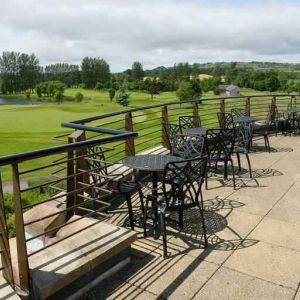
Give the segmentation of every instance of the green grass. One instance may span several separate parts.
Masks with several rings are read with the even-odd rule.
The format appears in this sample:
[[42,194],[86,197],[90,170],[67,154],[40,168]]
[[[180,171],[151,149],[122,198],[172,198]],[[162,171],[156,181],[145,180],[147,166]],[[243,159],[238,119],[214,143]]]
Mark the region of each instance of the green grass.
[[[46,147],[59,145],[58,141],[52,141],[54,137],[71,131],[60,126],[61,123],[124,109],[125,108],[109,100],[108,93],[103,91],[87,90],[79,88],[73,88],[65,90],[65,96],[69,99],[75,96],[76,92],[81,92],[84,96],[84,100],[80,103],[72,101],[68,101],[61,103],[48,103],[36,105],[0,105],[0,137],[1,141],[0,146],[0,156],[23,152]],[[148,134],[147,136],[138,138],[136,142],[140,144],[137,148],[138,150],[152,145],[156,140],[150,140],[156,137],[158,142],[160,139],[160,125],[158,119],[161,115],[161,109],[153,109],[140,111],[134,114],[135,132],[144,127],[143,134]],[[176,96],[175,92],[166,92],[154,96],[153,101],[148,93],[138,92],[130,92],[130,103],[129,107],[136,107],[176,100]],[[220,105],[204,104],[202,106],[200,114],[203,121],[209,125],[210,120],[213,116],[215,121],[216,113]],[[110,119],[111,120],[119,121],[110,127],[124,129],[124,116],[120,117],[118,116]],[[191,114],[191,109],[186,110],[183,106],[176,111],[177,115],[170,116],[170,121],[178,119],[178,114]],[[254,94],[258,92],[247,89],[240,92],[243,94]],[[11,180],[8,176],[8,172],[6,170],[2,175],[4,181]],[[215,97],[212,93],[207,93],[204,97],[209,98]],[[29,163],[28,166],[32,167],[35,163]]]

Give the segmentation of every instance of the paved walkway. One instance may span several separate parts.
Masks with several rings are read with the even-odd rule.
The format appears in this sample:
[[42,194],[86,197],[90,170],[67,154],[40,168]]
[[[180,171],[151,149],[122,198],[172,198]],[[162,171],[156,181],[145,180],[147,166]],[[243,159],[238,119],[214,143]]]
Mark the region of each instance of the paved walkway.
[[[254,172],[254,178],[250,179],[245,168],[238,177],[238,190],[233,190],[231,181],[223,182],[220,176],[209,180],[209,190],[204,190],[206,213],[206,220],[209,236],[209,247],[203,250],[203,239],[197,211],[192,209],[185,215],[185,228],[180,232],[168,226],[168,248],[170,256],[166,261],[162,257],[162,241],[149,238],[144,239],[139,228],[139,239],[134,245],[131,264],[126,267],[123,272],[109,279],[86,294],[82,299],[242,299],[300,299],[299,283],[300,279],[300,137],[288,136],[279,136],[271,138],[272,153],[265,152],[262,147],[258,147],[256,152],[251,154],[251,160]],[[123,225],[127,209],[121,208],[112,216],[112,222]],[[246,169],[247,164],[242,162]]]

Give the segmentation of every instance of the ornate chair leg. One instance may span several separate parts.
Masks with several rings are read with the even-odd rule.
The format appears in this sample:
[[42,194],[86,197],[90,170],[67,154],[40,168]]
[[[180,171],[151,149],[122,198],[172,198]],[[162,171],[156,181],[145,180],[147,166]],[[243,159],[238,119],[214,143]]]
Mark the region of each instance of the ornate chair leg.
[[240,154],[238,153],[236,153],[237,155],[238,166],[239,172],[241,171],[241,167]]
[[144,208],[143,223],[144,237],[147,237],[147,219],[148,205],[149,201],[147,200],[146,199],[146,204]]
[[203,210],[198,202],[199,211],[200,211],[202,225],[204,238],[204,242],[205,248],[208,246],[208,242],[207,237],[206,228],[204,216]]
[[228,179],[228,162],[226,161],[224,161],[224,179]]
[[159,215],[161,226],[161,230],[163,242],[163,257],[166,258],[167,258],[168,254],[167,256],[167,244],[166,231],[165,216],[163,212],[160,212]]
[[134,217],[132,207],[131,196],[130,194],[126,194],[126,200],[128,209],[130,224],[131,230],[134,230]]
[[232,158],[230,159],[232,171],[233,181],[233,185],[234,189],[236,189],[235,176],[235,174],[233,162]]
[[252,177],[252,171],[250,161],[249,155],[250,154],[246,153],[247,163],[248,161],[249,173],[251,179]]

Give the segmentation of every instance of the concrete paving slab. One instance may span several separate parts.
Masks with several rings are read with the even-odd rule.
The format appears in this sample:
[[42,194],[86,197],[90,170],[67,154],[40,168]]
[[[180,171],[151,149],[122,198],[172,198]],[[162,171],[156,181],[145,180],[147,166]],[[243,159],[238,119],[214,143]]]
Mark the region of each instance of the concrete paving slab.
[[[265,217],[255,230],[250,234],[250,238],[261,240],[265,242],[289,248],[300,251],[300,226],[298,225],[273,219],[268,217]],[[300,266],[300,261],[299,264]]]
[[229,300],[252,299],[277,300],[288,299],[292,300],[295,293],[295,290],[277,285],[236,271],[223,267],[221,267],[212,278],[195,297],[194,299],[206,299],[208,300],[219,299]]
[[300,300],[300,282],[299,284],[298,291],[297,292],[294,299],[292,300]]
[[282,285],[296,290],[297,287],[300,280],[299,264],[300,258],[300,252],[263,242],[259,242],[255,246],[246,248],[240,251],[235,251],[229,259],[225,262],[225,266],[236,270],[240,272],[272,282],[278,285]]
[[[139,272],[131,277],[129,281],[132,284],[148,291],[161,297],[171,299],[190,299],[201,287],[206,281],[216,270],[218,266],[214,264],[186,255],[180,255],[164,260],[160,254],[155,254],[154,258],[141,268]],[[141,262],[136,262],[139,264],[143,264],[142,260]]]

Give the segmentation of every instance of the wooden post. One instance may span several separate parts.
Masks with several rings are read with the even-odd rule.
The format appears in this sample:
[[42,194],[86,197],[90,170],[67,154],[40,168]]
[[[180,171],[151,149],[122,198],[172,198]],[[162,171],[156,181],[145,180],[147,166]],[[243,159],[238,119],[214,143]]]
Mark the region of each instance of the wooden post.
[[[68,160],[69,158],[67,169],[68,171],[67,176],[70,176],[67,181],[67,192],[71,192],[78,189],[85,187],[82,183],[89,185],[90,183],[89,172],[84,172],[89,170],[88,162],[86,158],[81,156],[88,154],[87,148],[80,148],[75,151],[76,155],[76,161],[74,158],[74,152],[70,151],[68,153]],[[91,189],[87,188],[71,194],[69,198],[67,198],[67,208],[77,204],[84,202],[84,198],[78,195],[84,196],[84,192],[91,194]],[[69,143],[80,142],[86,140],[85,131],[78,130],[69,135],[68,140]],[[81,210],[77,207],[67,211],[67,220],[75,214],[80,214]]]
[[171,148],[171,147],[169,143],[168,134],[165,129],[163,125],[165,122],[165,124],[169,123],[168,118],[168,111],[167,106],[163,106],[162,109],[162,121],[161,119],[162,127],[162,145],[166,148],[170,150]]
[[221,113],[225,113],[225,99],[221,99],[220,102],[220,111]]
[[245,111],[246,115],[249,116],[251,115],[251,106],[250,101],[251,101],[250,97],[248,97],[246,98]]
[[296,106],[296,97],[297,96],[293,95],[291,97],[291,104],[292,108],[294,106]]
[[193,107],[193,122],[195,127],[200,127],[199,117],[199,113],[198,104],[197,102],[194,102]]
[[[67,164],[67,191],[68,195],[66,197],[66,207],[67,209],[71,207],[75,205],[75,200],[76,196],[75,193],[71,193],[75,190],[74,163],[74,150],[69,150],[67,156],[68,161]],[[66,219],[67,222],[74,214],[74,211],[75,210],[71,209],[67,210]],[[73,137],[69,135],[68,139],[68,143],[73,143]]]
[[26,242],[23,216],[22,203],[20,187],[18,163],[12,164],[13,186],[14,205],[15,213],[15,218],[16,240],[17,252],[18,262],[19,276],[20,284],[20,288],[22,292],[29,295],[29,270],[27,252]]
[[[125,142],[125,152],[126,156],[134,156],[135,154],[135,147],[134,138],[127,138]],[[131,132],[133,132],[133,128],[132,113],[130,112],[125,115],[125,130]]]
[[0,232],[1,230],[0,237],[0,241],[1,259],[3,270],[3,274],[4,278],[8,281],[10,285],[14,288],[14,283],[12,269],[11,257],[8,238],[8,233],[6,219],[5,212],[4,199],[2,187],[1,174],[0,175]]

